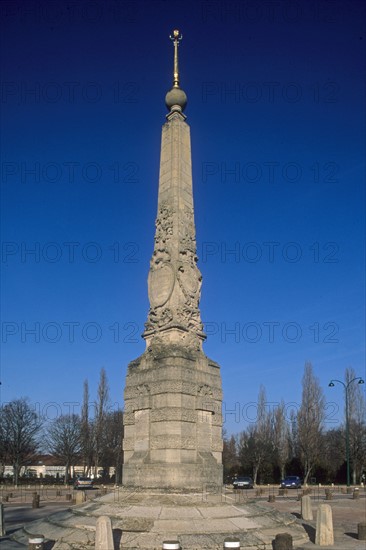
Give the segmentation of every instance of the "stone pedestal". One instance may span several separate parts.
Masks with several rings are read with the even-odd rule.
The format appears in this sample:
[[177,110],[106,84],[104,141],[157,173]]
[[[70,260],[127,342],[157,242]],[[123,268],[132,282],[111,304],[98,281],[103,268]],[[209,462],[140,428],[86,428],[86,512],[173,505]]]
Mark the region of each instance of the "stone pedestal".
[[311,502],[311,499],[309,495],[306,495],[301,497],[301,518],[307,521],[312,521],[313,519],[313,514]]
[[95,548],[95,550],[114,550],[114,545],[112,528],[111,519],[107,516],[100,516],[96,522]]
[[316,531],[315,544],[319,546],[332,546],[334,543],[333,522],[332,519],[332,510],[330,505],[326,504],[320,504],[318,509],[317,516]]
[[132,487],[153,488],[175,490],[203,490],[206,484],[217,485],[220,489],[223,483],[221,457],[222,450],[221,427],[221,378],[218,365],[206,357],[202,351],[185,349],[181,346],[169,345],[154,346],[129,365],[125,389],[123,486]]
[[366,522],[360,522],[362,523],[358,523],[358,540],[366,540]]

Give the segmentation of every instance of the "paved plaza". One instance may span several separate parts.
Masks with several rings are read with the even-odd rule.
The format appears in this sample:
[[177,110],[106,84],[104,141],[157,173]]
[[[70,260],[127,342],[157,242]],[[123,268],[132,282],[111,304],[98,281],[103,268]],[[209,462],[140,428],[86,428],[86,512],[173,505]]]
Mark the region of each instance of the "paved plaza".
[[[319,504],[325,502],[325,487],[312,489],[311,499],[315,520],[303,522],[300,517],[300,491],[289,491],[287,495],[279,495],[278,487],[266,486],[258,489],[233,492],[231,488],[223,488],[219,495],[205,490],[200,494],[174,494],[151,492],[130,491],[120,488],[109,488],[107,494],[101,496],[101,490],[86,491],[86,503],[78,505],[66,500],[66,495],[71,493],[74,498],[77,491],[49,487],[37,490],[41,497],[39,509],[32,509],[32,496],[34,489],[3,489],[1,494],[4,501],[7,494],[13,494],[5,504],[5,521],[19,513],[23,514],[24,529],[20,522],[9,525],[9,534],[1,540],[4,548],[14,549],[27,547],[28,538],[27,533],[45,535],[47,541],[46,550],[80,550],[94,547],[95,521],[101,515],[111,516],[116,548],[126,549],[138,548],[148,550],[161,547],[164,539],[176,539],[180,541],[183,550],[199,549],[222,550],[224,538],[234,534],[240,538],[243,550],[257,549],[266,550],[272,549],[272,542],[278,532],[292,533],[295,550],[307,550],[319,548],[314,544],[315,536],[316,512]],[[357,540],[357,524],[366,521],[366,492],[362,490],[359,499],[354,499],[352,494],[344,494],[339,487],[333,489],[333,499],[327,502],[332,506],[335,544],[332,550],[365,550],[366,542]],[[269,495],[275,495],[275,502],[268,502]]]

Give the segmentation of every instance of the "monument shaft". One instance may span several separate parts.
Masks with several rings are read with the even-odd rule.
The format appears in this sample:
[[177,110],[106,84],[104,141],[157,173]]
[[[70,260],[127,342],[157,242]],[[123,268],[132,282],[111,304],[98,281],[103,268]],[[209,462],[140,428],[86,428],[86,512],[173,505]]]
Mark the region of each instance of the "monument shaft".
[[205,483],[222,484],[222,417],[221,413],[222,395],[219,365],[207,358],[202,350],[202,343],[205,338],[199,308],[202,277],[197,265],[192,183],[190,130],[183,113],[187,100],[184,92],[179,88],[178,51],[179,31],[174,31],[174,48],[175,54],[173,87],[166,96],[166,103],[170,111],[162,130],[158,202],[154,250],[150,264],[148,283],[150,308],[143,336],[147,346],[146,351],[128,366],[125,390],[123,484],[132,487],[201,490]]

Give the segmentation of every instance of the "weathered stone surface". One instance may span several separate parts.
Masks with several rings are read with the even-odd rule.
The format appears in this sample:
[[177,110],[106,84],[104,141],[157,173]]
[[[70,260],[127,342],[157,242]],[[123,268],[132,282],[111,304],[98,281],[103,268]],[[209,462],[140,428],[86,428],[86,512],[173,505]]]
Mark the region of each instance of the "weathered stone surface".
[[333,522],[332,517],[332,510],[330,505],[326,504],[320,504],[318,508],[317,515],[316,529],[315,544],[321,546],[332,546],[334,543]]
[[114,545],[112,527],[111,521],[109,517],[104,515],[97,518],[96,523],[95,546],[95,550],[114,550]]
[[366,522],[360,522],[362,523],[358,523],[358,540],[366,540]]
[[75,496],[75,500],[76,504],[81,504],[85,502],[86,500],[86,496],[85,491],[79,490],[77,490]]
[[309,521],[313,521],[313,512],[312,508],[311,499],[309,495],[306,495],[301,497],[301,515],[302,519]]
[[274,550],[293,550],[293,542],[291,534],[287,533],[278,533],[275,538],[274,541],[273,546]]

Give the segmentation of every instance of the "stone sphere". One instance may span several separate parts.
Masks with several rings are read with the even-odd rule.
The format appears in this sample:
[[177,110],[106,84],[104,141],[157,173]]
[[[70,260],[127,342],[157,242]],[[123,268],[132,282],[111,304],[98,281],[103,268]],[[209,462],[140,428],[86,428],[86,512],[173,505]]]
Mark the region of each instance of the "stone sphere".
[[187,104],[187,97],[185,93],[182,89],[174,87],[166,94],[165,101],[166,105],[169,111],[170,111],[172,107],[176,105],[180,107],[183,112]]

